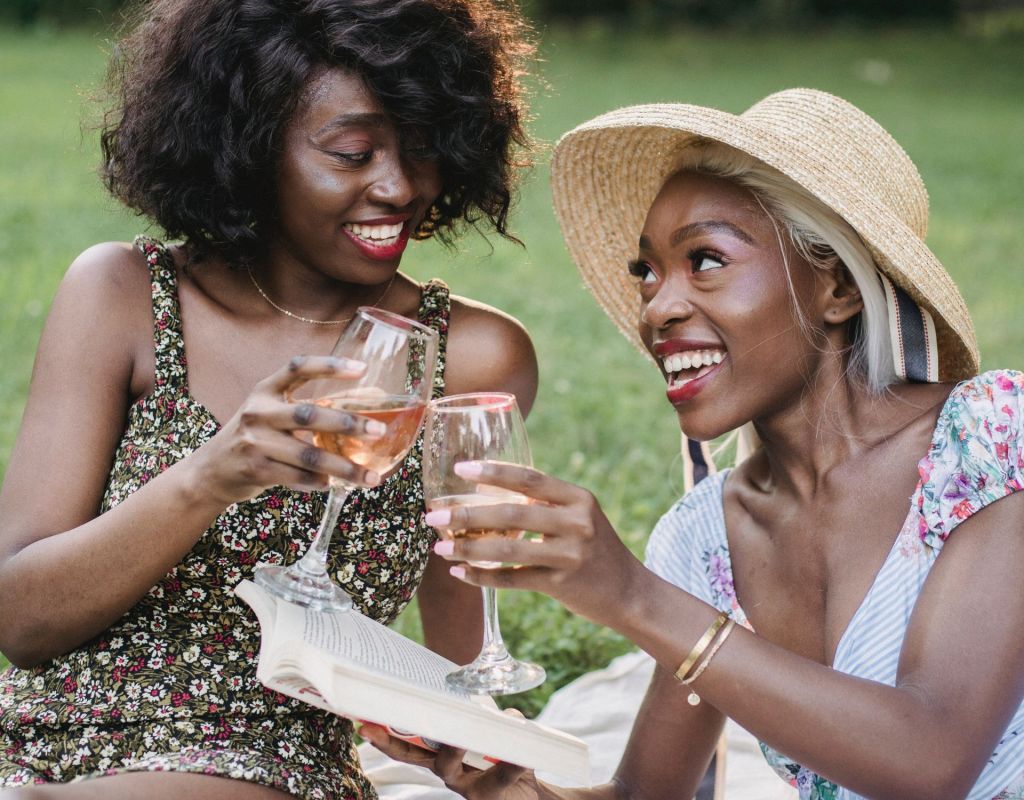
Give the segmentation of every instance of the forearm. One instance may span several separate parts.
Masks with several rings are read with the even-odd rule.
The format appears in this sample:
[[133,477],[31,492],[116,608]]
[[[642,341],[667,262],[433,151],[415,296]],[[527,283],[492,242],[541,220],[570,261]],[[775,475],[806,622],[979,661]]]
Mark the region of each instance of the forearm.
[[[843,674],[805,658],[793,654],[741,628],[735,629],[708,669],[692,687],[705,700],[771,746],[815,772],[857,792],[875,798],[955,797],[966,777],[976,773],[981,765],[958,760],[958,753],[970,761],[969,751],[957,746],[958,729],[933,702],[909,688],[897,688]],[[718,613],[713,608],[651,574],[637,577],[629,605],[616,610],[608,623],[647,651],[666,669],[674,672]],[[934,753],[943,752],[942,765],[935,764]]]
[[7,555],[0,566],[0,628],[3,632],[2,650],[13,662],[24,666],[39,663],[71,649],[110,626],[129,609],[185,555],[224,508],[223,503],[202,491],[186,462],[179,462],[109,511],[77,527],[41,538]]

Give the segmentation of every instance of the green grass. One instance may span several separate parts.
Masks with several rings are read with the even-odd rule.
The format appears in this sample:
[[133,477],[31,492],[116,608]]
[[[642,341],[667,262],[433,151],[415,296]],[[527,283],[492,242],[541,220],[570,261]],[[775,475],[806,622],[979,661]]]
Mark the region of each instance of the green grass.
[[[536,94],[534,133],[549,144],[575,124],[612,107],[642,102],[679,101],[707,104],[738,112],[773,90],[808,85],[840,94],[870,112],[891,130],[919,165],[932,197],[931,246],[957,279],[975,316],[985,367],[1022,365],[1024,291],[1020,270],[1024,248],[1024,153],[1023,62],[1017,42],[980,42],[949,31],[854,32],[762,36],[681,30],[654,37],[591,26],[572,34],[562,30],[542,30],[542,71],[549,87]],[[638,552],[658,515],[680,492],[678,433],[658,377],[613,329],[584,290],[564,250],[550,207],[545,152],[524,186],[514,224],[527,249],[470,237],[456,255],[431,245],[413,248],[403,266],[420,279],[440,274],[457,292],[497,305],[523,320],[534,336],[541,364],[541,389],[529,424],[538,466],[594,490],[629,545]],[[83,100],[102,78],[105,44],[101,35],[82,32],[31,36],[0,30],[0,245],[0,475],[4,470],[20,416],[36,343],[49,301],[66,265],[88,244],[107,239],[128,239],[144,225],[113,207],[95,179],[96,134],[80,132],[79,119],[98,113]],[[507,594],[502,598],[504,627],[514,651],[547,665],[552,677],[546,687],[513,702],[535,711],[547,692],[628,648],[622,638],[570,617],[545,597]],[[401,621],[404,631],[416,633],[414,614]]]

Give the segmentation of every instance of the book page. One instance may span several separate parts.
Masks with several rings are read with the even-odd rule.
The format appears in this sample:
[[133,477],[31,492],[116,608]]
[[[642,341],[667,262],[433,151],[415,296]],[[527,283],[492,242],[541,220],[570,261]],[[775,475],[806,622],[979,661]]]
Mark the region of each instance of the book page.
[[451,695],[469,698],[468,694],[449,688],[445,682],[445,675],[457,667],[452,662],[356,612],[334,614],[304,609],[302,624],[303,640],[310,645],[359,663],[377,672],[385,673]]
[[[310,610],[275,598],[250,581],[242,581],[234,591],[256,611],[264,630],[257,676],[267,687],[320,708],[358,720],[370,720],[389,727],[429,748],[431,741],[442,742],[508,762],[556,772],[586,784],[589,773],[587,746],[576,738],[530,721],[502,714],[492,698],[452,692],[443,681],[455,664],[357,612],[334,614]],[[466,756],[467,763],[484,768],[486,761]]]

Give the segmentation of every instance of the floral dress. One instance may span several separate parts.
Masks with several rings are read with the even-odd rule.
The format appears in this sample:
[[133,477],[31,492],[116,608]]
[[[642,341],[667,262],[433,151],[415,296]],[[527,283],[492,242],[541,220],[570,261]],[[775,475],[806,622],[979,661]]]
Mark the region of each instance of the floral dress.
[[[899,658],[908,623],[931,568],[956,526],[990,503],[1024,488],[1024,375],[1018,371],[989,372],[957,385],[942,408],[928,452],[918,463],[920,479],[910,501],[908,514],[882,567],[840,639],[833,666],[836,671],[895,686]],[[718,609],[728,612],[739,623],[752,629],[736,597],[723,509],[723,486],[728,470],[703,480],[662,518],[648,542],[647,565],[656,573]],[[969,795],[967,800],[1024,800],[1024,703],[1017,709]],[[815,773],[763,743],[761,748],[768,762],[782,778],[798,789],[801,800],[857,800],[861,797]]]
[[[113,626],[89,642],[35,669],[10,668],[0,678],[0,786],[69,781],[130,771],[177,771],[211,774],[265,784],[304,798],[371,800],[377,795],[361,772],[348,721],[263,688],[255,673],[260,633],[255,617],[231,590],[259,564],[290,563],[309,546],[324,508],[324,495],[275,487],[248,501],[230,505],[179,563]],[[383,623],[391,622],[410,600],[424,572],[435,534],[424,524],[419,439],[400,468],[379,487],[352,492],[345,506],[328,564],[331,574],[349,591],[360,610]],[[217,420],[189,394],[174,264],[163,244],[141,237],[135,243],[145,254],[151,271],[156,355],[155,390],[131,406],[100,510],[114,507],[146,482],[208,441],[220,429]],[[434,280],[423,287],[419,319],[440,333],[440,360],[434,382],[434,396],[442,394],[449,301],[447,286]]]

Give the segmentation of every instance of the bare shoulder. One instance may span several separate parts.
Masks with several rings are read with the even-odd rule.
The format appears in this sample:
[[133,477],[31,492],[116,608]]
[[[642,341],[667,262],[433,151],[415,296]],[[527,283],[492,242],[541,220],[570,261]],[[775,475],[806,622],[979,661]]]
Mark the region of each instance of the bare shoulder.
[[[71,348],[83,356],[102,356],[130,373],[134,391],[139,372],[151,374],[152,348],[152,310],[150,273],[143,254],[127,242],[106,242],[89,247],[71,263],[55,295],[41,346]],[[74,344],[84,330],[89,331],[89,344],[81,349]]]
[[515,393],[524,414],[531,408],[537,389],[537,359],[531,339],[524,326],[515,318],[488,305],[454,295],[451,300],[451,307],[447,351],[446,394],[481,391],[502,391]]
[[148,293],[150,282],[148,268],[143,254],[128,242],[105,242],[89,247],[73,260],[66,274],[62,285],[70,285],[77,290],[119,295],[116,299],[125,300],[142,289]]

